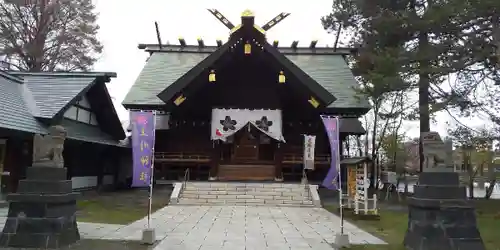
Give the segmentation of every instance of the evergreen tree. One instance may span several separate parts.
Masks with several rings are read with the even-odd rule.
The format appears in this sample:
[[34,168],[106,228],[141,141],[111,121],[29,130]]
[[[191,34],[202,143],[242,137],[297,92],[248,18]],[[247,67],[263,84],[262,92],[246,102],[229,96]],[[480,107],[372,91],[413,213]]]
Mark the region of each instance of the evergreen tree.
[[[322,18],[325,29],[334,30],[340,25],[352,34],[351,45],[359,48],[359,52],[353,57],[352,63],[354,72],[365,85],[364,92],[373,98],[385,93],[403,90],[419,90],[419,104],[412,117],[420,119],[420,132],[430,131],[430,119],[431,113],[445,109],[457,107],[463,111],[472,108],[478,104],[470,94],[478,87],[478,83],[471,84],[466,78],[479,73],[490,79],[496,80],[500,79],[498,73],[500,53],[495,49],[500,40],[495,38],[495,32],[498,26],[498,16],[500,8],[500,1],[488,0],[384,0],[377,1],[362,0],[334,0],[332,13]],[[455,74],[459,80],[450,90],[443,90],[440,85],[451,74]]]

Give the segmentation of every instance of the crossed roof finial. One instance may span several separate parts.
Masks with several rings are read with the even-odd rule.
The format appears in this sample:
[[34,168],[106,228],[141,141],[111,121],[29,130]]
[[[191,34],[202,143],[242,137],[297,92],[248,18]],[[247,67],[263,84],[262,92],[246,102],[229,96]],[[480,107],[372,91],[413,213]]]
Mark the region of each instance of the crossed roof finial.
[[[269,30],[288,16],[291,14],[289,13],[282,12],[269,21],[263,26],[258,28],[263,30],[264,32]],[[211,13],[229,29],[232,30],[235,28],[235,25],[231,23],[228,19],[217,10],[215,9],[209,9],[207,10]],[[242,12],[241,17],[255,17],[254,13],[251,10],[247,9],[246,10]]]

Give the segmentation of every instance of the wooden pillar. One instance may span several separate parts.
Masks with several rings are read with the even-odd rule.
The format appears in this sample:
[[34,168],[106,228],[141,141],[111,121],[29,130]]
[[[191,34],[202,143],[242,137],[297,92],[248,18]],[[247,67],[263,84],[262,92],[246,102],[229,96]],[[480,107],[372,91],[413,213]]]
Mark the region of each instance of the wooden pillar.
[[275,143],[275,153],[274,157],[275,165],[275,181],[283,181],[282,174],[282,170],[283,152],[283,148],[280,142],[276,142],[278,143]]
[[120,178],[120,171],[122,168],[122,163],[120,157],[123,149],[118,147],[116,147],[112,150],[113,156],[112,154],[113,168],[113,189],[115,189],[119,186],[118,185]]
[[345,139],[347,148],[346,151],[347,149],[347,154],[350,158],[351,156],[351,139],[350,141],[351,136],[347,135]]
[[91,150],[95,150],[95,151],[99,152],[99,156],[97,173],[97,188],[100,189],[103,187],[103,179],[105,174],[105,169],[107,168],[108,160],[110,159],[109,154],[110,156],[110,148],[112,147],[106,146],[102,149],[101,150],[101,145],[93,145],[93,147],[91,147]]
[[338,155],[339,153],[339,158],[341,161],[344,157],[344,143],[342,143],[343,141],[342,139],[341,142],[339,144],[339,150]]
[[220,160],[220,143],[218,140],[214,140],[213,142],[213,146],[212,151],[210,164],[209,179],[210,180],[214,180],[217,178],[218,172],[218,168]]

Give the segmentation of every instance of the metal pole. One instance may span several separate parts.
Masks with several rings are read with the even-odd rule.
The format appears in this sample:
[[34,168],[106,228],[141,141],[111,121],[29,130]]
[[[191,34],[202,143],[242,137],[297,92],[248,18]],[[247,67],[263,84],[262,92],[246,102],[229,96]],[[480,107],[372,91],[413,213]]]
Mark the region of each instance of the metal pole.
[[[338,170],[338,178],[339,182],[338,183],[339,189],[339,193],[340,213],[340,225],[341,235],[345,234],[344,233],[344,223],[343,204],[343,198],[342,183],[342,179],[341,175],[342,175],[340,164],[339,149],[339,147],[337,147],[336,154],[334,157],[336,157],[336,163]],[[339,119],[340,118],[336,117],[336,126],[337,130],[336,132],[338,136],[337,137],[338,141],[340,139],[339,136]],[[337,140],[337,145],[335,146],[338,146],[338,142]]]
[[334,45],[334,53],[337,49],[338,43],[342,28],[342,23],[338,22],[338,26],[339,26],[337,31],[335,40]]
[[159,49],[162,50],[162,42],[160,33],[159,28],[158,22],[155,21],[155,23],[154,21],[155,27],[157,38]]
[[152,110],[153,116],[153,143],[152,148],[151,167],[150,181],[149,190],[149,195],[148,214],[148,229],[152,228],[151,227],[151,223],[152,203],[153,186],[154,174],[154,167],[155,143],[156,123],[156,110]]

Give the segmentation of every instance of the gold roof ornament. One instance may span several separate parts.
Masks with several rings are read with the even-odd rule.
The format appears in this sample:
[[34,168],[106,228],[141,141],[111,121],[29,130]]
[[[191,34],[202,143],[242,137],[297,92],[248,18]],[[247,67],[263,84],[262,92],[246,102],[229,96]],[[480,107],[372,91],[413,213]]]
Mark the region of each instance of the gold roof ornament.
[[246,10],[242,12],[241,16],[244,17],[252,17],[256,16],[254,14],[251,10],[247,9]]

